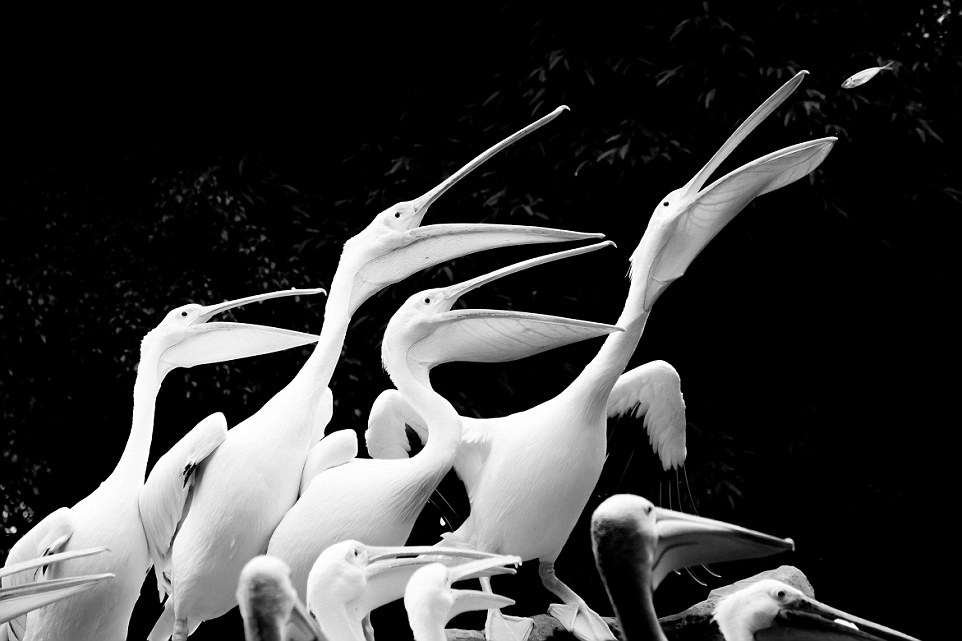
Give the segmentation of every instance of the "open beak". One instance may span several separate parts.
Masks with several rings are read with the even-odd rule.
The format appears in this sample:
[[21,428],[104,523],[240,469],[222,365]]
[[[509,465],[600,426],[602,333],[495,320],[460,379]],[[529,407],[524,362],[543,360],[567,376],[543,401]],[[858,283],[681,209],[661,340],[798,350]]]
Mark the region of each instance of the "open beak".
[[540,128],[569,108],[563,105],[557,108],[550,113],[499,142],[476,157],[435,187],[412,201],[416,215],[415,223],[419,225],[430,205],[461,179],[467,175],[503,149]]
[[[460,309],[438,314],[434,320],[435,326],[429,337],[417,342],[408,352],[408,357],[431,366],[454,360],[470,362],[503,362],[519,359],[575,342],[624,330],[615,326],[554,316],[506,310]],[[462,295],[508,275],[539,265],[615,245],[610,240],[600,243],[537,257],[508,266],[442,290],[449,310]]]
[[110,573],[90,575],[43,581],[5,588],[0,588],[0,623],[14,619],[33,610],[80,593],[93,587],[99,583],[114,578],[114,574]]
[[[432,563],[440,563],[449,566],[467,559],[478,559],[482,562],[496,559],[500,561],[507,558],[486,552],[457,548],[422,546],[388,547],[376,547],[368,546],[368,565],[365,571],[367,583],[360,607],[363,611],[368,612],[401,598],[411,576],[421,568]],[[503,561],[478,570],[486,575],[497,574],[515,574],[513,569],[502,567]],[[512,559],[517,557],[506,557]]]
[[699,192],[710,176],[744,139],[794,92],[808,73],[805,69],[795,75],[768,98],[746,119],[715,153],[702,169],[693,176],[683,189],[687,193],[693,194]]
[[68,551],[40,557],[0,568],[0,578],[45,566],[72,559],[95,555],[109,550],[110,548],[103,546],[85,549]]
[[652,576],[654,590],[670,572],[695,565],[769,556],[785,551],[794,550],[794,542],[790,539],[783,539],[728,523],[656,507],[655,511],[658,540]]
[[428,225],[407,231],[402,245],[379,257],[367,262],[358,270],[351,300],[351,311],[355,310],[362,302],[387,285],[398,282],[415,273],[446,261],[490,249],[523,245],[603,239],[604,234],[580,232],[533,226],[498,224],[465,223]]
[[164,351],[163,363],[170,369],[177,367],[188,367],[266,354],[314,343],[319,339],[317,335],[266,326],[228,322],[206,322],[215,315],[251,303],[282,297],[326,293],[324,289],[292,289],[260,294],[204,307],[197,322],[189,327],[185,336],[181,341]]
[[918,639],[895,630],[847,613],[819,602],[812,598],[799,594],[796,598],[781,604],[780,610],[771,627],[758,631],[755,636],[758,641],[772,641],[776,639],[797,638],[816,639],[820,641],[876,641],[880,639],[890,641],[918,641]]
[[[713,237],[755,198],[789,184],[813,172],[828,155],[838,138],[827,137],[801,143],[773,152],[739,167],[706,187],[704,185],[712,174],[740,143],[798,87],[807,72],[802,70],[781,87],[748,117],[703,167],[680,189],[669,195],[668,208],[662,217],[657,207],[632,260],[632,270],[646,270],[648,279],[644,309],[650,309],[655,300],[669,283],[683,275],[688,266]],[[650,263],[646,266],[641,256],[646,256]]]

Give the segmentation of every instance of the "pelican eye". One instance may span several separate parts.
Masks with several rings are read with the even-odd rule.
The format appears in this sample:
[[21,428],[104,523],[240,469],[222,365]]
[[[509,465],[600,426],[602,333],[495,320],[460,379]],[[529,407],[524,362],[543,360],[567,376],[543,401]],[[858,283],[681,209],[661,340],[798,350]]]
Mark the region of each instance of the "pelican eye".
[[668,207],[669,205],[669,201],[664,201],[663,204],[663,206]]
[[187,311],[185,310],[184,309],[181,313],[181,317],[187,317],[188,315]]
[[424,300],[425,305],[426,304],[430,304],[431,302],[431,301],[430,297],[426,297]]
[[395,218],[400,218],[401,216],[400,212],[395,212],[394,215]]
[[786,594],[785,590],[778,590],[776,594],[777,599],[781,600],[785,598]]

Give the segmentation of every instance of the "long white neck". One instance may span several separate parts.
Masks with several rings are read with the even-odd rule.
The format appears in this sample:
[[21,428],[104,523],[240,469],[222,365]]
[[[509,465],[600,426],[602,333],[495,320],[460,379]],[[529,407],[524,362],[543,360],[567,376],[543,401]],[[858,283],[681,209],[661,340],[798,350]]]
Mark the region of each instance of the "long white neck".
[[592,412],[604,412],[609,394],[620,376],[625,370],[640,340],[650,312],[644,310],[646,278],[640,277],[631,281],[624,308],[616,323],[626,331],[609,334],[599,351],[567,389],[564,394],[572,394],[587,402]]
[[422,364],[410,362],[406,356],[406,350],[391,351],[385,353],[385,366],[392,381],[414,409],[423,419],[427,426],[429,435],[427,444],[412,460],[425,467],[427,471],[438,471],[443,478],[452,464],[461,440],[461,419],[454,407],[443,397],[432,389],[430,382],[430,369]]
[[323,633],[328,639],[340,641],[365,641],[365,636],[359,623],[351,618],[347,611],[346,606],[331,609],[322,616],[317,619]]
[[334,276],[325,308],[324,319],[319,338],[311,355],[294,379],[299,382],[304,380],[321,392],[329,385],[342,350],[351,318],[350,301],[353,284],[354,270],[344,269],[340,263]]
[[162,377],[159,372],[159,364],[160,356],[157,349],[152,345],[149,333],[142,343],[140,360],[134,384],[132,421],[131,430],[120,460],[109,478],[119,478],[137,488],[144,483],[152,438],[156,401],[162,381]]

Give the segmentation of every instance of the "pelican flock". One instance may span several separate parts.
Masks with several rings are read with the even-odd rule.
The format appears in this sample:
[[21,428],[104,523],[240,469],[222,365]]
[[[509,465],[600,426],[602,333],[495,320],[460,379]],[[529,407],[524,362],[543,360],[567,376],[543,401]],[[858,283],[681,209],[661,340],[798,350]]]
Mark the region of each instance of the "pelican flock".
[[[602,614],[608,603],[589,604],[555,573],[555,564],[597,485],[606,460],[608,418],[630,413],[643,418],[649,441],[665,470],[683,467],[689,449],[680,374],[663,360],[628,369],[655,303],[712,239],[755,198],[792,184],[819,168],[837,141],[831,136],[798,143],[760,157],[709,183],[711,176],[744,139],[794,93],[808,72],[795,74],[752,112],[692,178],[657,202],[630,257],[628,288],[621,313],[611,324],[519,311],[457,307],[466,294],[510,275],[615,245],[601,230],[586,232],[518,225],[421,223],[431,204],[498,152],[532,134],[567,110],[563,105],[486,150],[423,195],[388,207],[343,245],[316,335],[248,324],[208,322],[217,313],[273,298],[323,293],[319,288],[272,292],[212,305],[188,304],[174,309],[142,340],[130,434],[116,467],[86,499],[48,514],[16,542],[0,572],[0,640],[122,641],[128,638],[128,625],[151,566],[163,608],[147,639],[183,641],[203,623],[239,607],[247,640],[316,639],[339,641],[406,638],[440,641],[452,617],[473,610],[487,611],[484,633],[489,641],[524,641],[532,630],[533,619],[499,612],[515,601],[495,593],[490,579],[534,559],[543,585],[559,600],[548,612],[581,641],[615,639]],[[617,494],[594,511],[590,531],[598,571],[626,639],[665,640],[654,609],[654,592],[670,573],[698,564],[727,562],[791,552],[792,540],[656,506],[643,497]],[[594,241],[574,248],[542,255],[410,295],[385,322],[381,363],[395,387],[380,394],[368,414],[363,458],[354,428],[327,431],[334,412],[332,383],[354,313],[376,293],[424,269],[476,252],[518,245]],[[217,411],[191,429],[146,472],[160,384],[172,370],[311,345],[312,352],[290,381],[272,381],[276,394],[235,426]],[[556,396],[520,412],[495,418],[469,418],[431,385],[432,369],[449,362],[503,363],[593,338],[604,338],[596,354]],[[806,636],[912,640],[908,636],[816,602],[788,586],[765,579],[723,598],[713,616],[727,641],[776,638],[775,628],[806,625]],[[443,478],[452,470],[463,483],[471,510],[465,521],[439,541],[409,541],[415,522]],[[402,599],[410,630],[375,630],[370,615],[378,608]],[[413,456],[405,427],[413,428],[423,447]],[[478,581],[481,589],[454,588],[456,582]]]

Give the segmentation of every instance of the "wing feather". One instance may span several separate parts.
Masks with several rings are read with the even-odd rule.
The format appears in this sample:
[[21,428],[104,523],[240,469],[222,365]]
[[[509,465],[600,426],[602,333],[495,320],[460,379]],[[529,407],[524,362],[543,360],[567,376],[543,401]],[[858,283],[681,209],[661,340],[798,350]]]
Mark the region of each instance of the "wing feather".
[[618,379],[608,399],[607,411],[608,417],[617,417],[632,413],[637,419],[644,415],[644,424],[653,450],[660,460],[665,470],[682,466],[686,457],[686,427],[685,408],[678,372],[666,361],[653,361],[627,371]]
[[149,554],[157,579],[159,596],[161,601],[170,593],[169,556],[173,539],[187,509],[196,469],[227,438],[227,424],[225,416],[217,411],[201,421],[166,453],[154,465],[138,498],[139,509],[148,543]]

